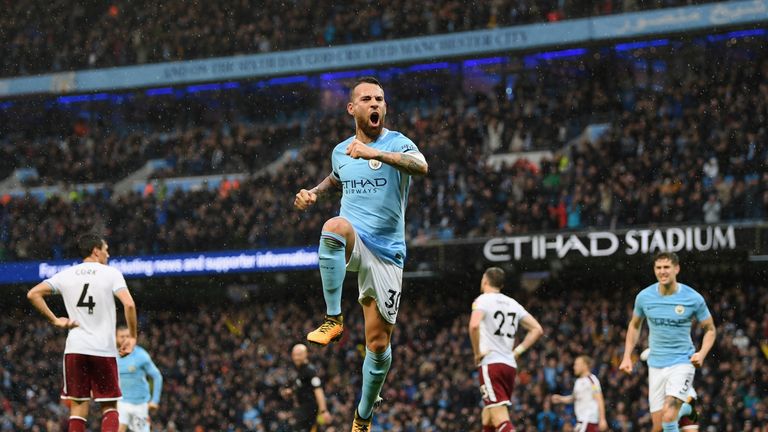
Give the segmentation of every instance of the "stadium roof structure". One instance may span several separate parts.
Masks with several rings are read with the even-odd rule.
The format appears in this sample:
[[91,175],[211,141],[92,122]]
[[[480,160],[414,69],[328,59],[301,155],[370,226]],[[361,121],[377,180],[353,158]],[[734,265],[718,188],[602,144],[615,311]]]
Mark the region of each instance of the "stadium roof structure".
[[64,94],[98,92],[108,90],[169,86],[181,84],[267,77],[290,80],[290,75],[312,72],[323,72],[380,65],[419,62],[496,53],[523,52],[539,48],[554,47],[563,48],[580,44],[614,40],[638,41],[656,36],[705,31],[717,31],[768,21],[768,0],[751,0],[709,4],[545,23],[359,44],[337,47],[306,49],[269,53],[102,69],[56,73],[0,80],[0,98],[37,94]]

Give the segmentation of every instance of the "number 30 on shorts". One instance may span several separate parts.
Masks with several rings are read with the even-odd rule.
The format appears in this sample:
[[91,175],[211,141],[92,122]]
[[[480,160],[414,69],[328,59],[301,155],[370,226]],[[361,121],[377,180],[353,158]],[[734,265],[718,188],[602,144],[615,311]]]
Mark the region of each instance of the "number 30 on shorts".
[[385,303],[385,307],[391,311],[394,307],[394,312],[398,312],[399,308],[401,296],[401,292],[397,292],[397,291],[393,289],[388,289],[389,297]]

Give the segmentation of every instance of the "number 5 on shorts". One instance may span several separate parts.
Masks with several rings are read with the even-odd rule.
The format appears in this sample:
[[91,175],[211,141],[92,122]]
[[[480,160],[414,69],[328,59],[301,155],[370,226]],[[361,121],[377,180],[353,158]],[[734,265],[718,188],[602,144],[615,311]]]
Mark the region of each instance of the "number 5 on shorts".
[[689,391],[690,385],[690,379],[686,379],[683,386],[682,391],[682,393],[686,393]]

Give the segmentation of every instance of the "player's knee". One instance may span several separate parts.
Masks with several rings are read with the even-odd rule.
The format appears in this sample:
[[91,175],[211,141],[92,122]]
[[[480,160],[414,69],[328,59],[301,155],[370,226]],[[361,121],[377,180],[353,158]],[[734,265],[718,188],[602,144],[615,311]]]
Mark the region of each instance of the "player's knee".
[[382,353],[386,350],[390,343],[387,333],[382,331],[383,332],[377,332],[373,334],[366,337],[366,345],[369,350],[376,353]]
[[662,422],[666,423],[677,422],[677,411],[678,410],[671,406],[664,409],[662,416]]
[[385,352],[387,347],[390,344],[383,342],[379,341],[376,341],[368,343],[367,347],[370,351],[378,354],[383,353]]
[[346,236],[352,233],[352,227],[350,223],[345,219],[340,217],[335,217],[326,221],[322,229],[324,231],[333,232],[341,235]]

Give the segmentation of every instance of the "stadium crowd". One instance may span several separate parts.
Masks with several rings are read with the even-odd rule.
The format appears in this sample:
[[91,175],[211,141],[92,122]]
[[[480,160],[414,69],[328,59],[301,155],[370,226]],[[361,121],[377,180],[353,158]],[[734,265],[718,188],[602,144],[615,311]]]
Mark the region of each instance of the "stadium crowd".
[[44,1],[18,2],[4,0],[0,17],[0,77],[118,66],[340,45],[352,43],[481,29],[628,11],[703,3],[708,0],[554,0],[531,2],[520,0],[503,0],[471,3],[449,0],[415,3],[402,0],[372,3],[366,0],[347,2],[297,0],[261,2],[258,8],[246,1],[224,3],[171,1],[159,3],[148,1],[116,2],[81,1],[74,4],[66,1]]
[[[190,92],[182,88],[164,95],[147,96],[151,91],[117,95],[125,100],[118,103],[104,99],[77,104],[59,101],[43,104],[39,101],[20,102],[0,111],[0,177],[5,178],[18,168],[35,168],[40,176],[24,184],[29,186],[63,183],[116,182],[135,171],[149,159],[163,159],[167,168],[152,175],[163,177],[252,172],[273,161],[280,152],[320,138],[325,143],[335,142],[350,134],[351,122],[342,112],[347,97],[342,90],[330,106],[320,106],[325,92],[304,83],[266,88],[250,82],[234,89],[204,92]],[[580,70],[572,64],[550,65],[539,70],[515,61],[507,67],[521,71],[514,85],[514,103],[499,104],[508,90],[502,86],[488,90],[494,95],[466,93],[451,83],[456,77],[441,71],[401,76],[386,85],[393,127],[415,128],[418,133],[442,118],[429,118],[447,104],[452,127],[467,130],[458,144],[471,150],[485,147],[484,153],[505,150],[548,149],[560,147],[566,138],[583,128],[592,116],[609,115],[615,107],[605,100],[593,101],[589,94],[592,88],[603,95],[611,91],[602,84],[590,82],[595,74],[603,74],[597,64],[590,64],[587,70]],[[536,89],[543,85],[552,89]],[[510,142],[509,149],[501,143]]]
[[[630,67],[637,59],[592,62],[580,59],[536,68],[519,68],[511,99],[504,84],[487,94],[466,94],[450,88],[420,106],[420,93],[401,103],[411,108],[399,112],[395,101],[390,125],[413,139],[430,162],[431,174],[412,185],[406,230],[409,240],[416,243],[433,239],[464,238],[592,227],[758,220],[768,215],[767,132],[768,102],[768,63],[765,52],[730,48],[705,52],[709,55],[668,57],[668,70],[649,74]],[[168,192],[162,181],[150,189],[113,197],[110,182],[98,193],[53,197],[41,203],[28,197],[3,196],[0,202],[0,259],[61,258],[74,250],[67,240],[90,225],[102,230],[119,246],[121,255],[285,245],[313,245],[324,218],[335,211],[335,202],[327,201],[304,215],[292,210],[292,196],[299,188],[313,186],[330,171],[330,145],[351,133],[347,118],[337,114],[289,126],[258,129],[251,148],[247,127],[234,126],[227,135],[192,127],[180,136],[211,135],[197,140],[174,139],[163,154],[176,168],[164,176],[192,174],[190,166],[202,167],[198,173],[210,173],[217,154],[226,154],[231,167],[253,169],[278,153],[278,142],[299,136],[297,156],[272,174],[222,182],[221,188]],[[492,165],[489,155],[543,148],[553,151],[536,164],[523,158],[512,164]],[[580,130],[596,118],[612,119],[607,132],[595,140],[567,140],[569,129]],[[67,176],[69,164],[57,165],[55,157],[42,171]],[[393,93],[419,82],[406,80]],[[175,124],[195,123],[185,116]],[[659,63],[651,56],[647,63]]]
[[[150,302],[141,305],[140,344],[147,348],[164,376],[164,396],[153,419],[154,431],[292,431],[291,403],[279,391],[293,381],[290,346],[302,340],[313,316],[323,310],[320,291],[311,291],[306,295],[288,297],[284,300],[254,298],[236,303],[222,302],[197,306],[192,311],[177,307],[165,308]],[[545,283],[536,292],[510,291],[544,325],[545,337],[522,357],[511,413],[514,424],[521,431],[570,431],[574,419],[571,407],[550,405],[549,395],[570,392],[573,385],[572,363],[576,355],[587,354],[596,359],[593,371],[601,380],[610,428],[615,431],[649,430],[650,426],[647,399],[647,368],[638,361],[638,372],[628,377],[618,370],[623,348],[624,334],[638,285],[596,293],[577,289],[563,281],[549,286]],[[394,363],[382,395],[387,401],[376,417],[378,431],[466,431],[479,429],[480,398],[466,327],[475,287],[420,286],[412,282],[407,287],[393,341]],[[763,313],[768,307],[766,286],[726,284],[713,281],[695,285],[705,296],[719,327],[716,345],[695,379],[702,431],[765,431],[768,426],[768,315]],[[58,430],[67,413],[58,399],[64,335],[28,312],[15,311],[0,318],[3,355],[0,359],[0,430]],[[324,431],[346,430],[354,409],[360,358],[363,348],[362,318],[351,295],[345,302],[348,323],[344,338],[329,349],[312,348],[310,357],[324,379],[324,389],[334,421]],[[694,330],[693,341],[701,341],[700,330]]]
[[[18,168],[36,168],[40,177],[24,184],[28,186],[57,184],[61,182],[74,183],[116,182],[136,171],[150,159],[164,159],[166,168],[156,176],[181,176],[253,171],[272,161],[283,151],[299,140],[302,132],[301,124],[312,114],[300,115],[314,106],[307,99],[315,93],[297,85],[287,92],[278,89],[243,91],[236,90],[201,94],[181,91],[181,98],[174,94],[150,97],[143,91],[120,95],[124,102],[100,100],[83,104],[51,103],[45,107],[38,101],[17,103],[0,113],[0,177],[5,178]],[[287,117],[284,113],[294,113],[294,117]]]

